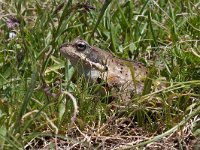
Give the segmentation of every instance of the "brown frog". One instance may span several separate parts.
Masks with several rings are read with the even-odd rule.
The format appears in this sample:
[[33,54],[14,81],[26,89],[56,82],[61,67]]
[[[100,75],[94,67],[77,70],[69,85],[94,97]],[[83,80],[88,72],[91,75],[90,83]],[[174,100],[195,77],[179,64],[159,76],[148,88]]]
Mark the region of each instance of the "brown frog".
[[142,93],[144,86],[144,81],[147,76],[147,68],[141,63],[134,61],[130,61],[122,59],[116,57],[111,53],[94,46],[90,46],[85,40],[80,39],[76,39],[71,42],[67,43],[65,43],[60,47],[60,51],[63,56],[70,60],[71,64],[74,66],[79,65],[78,70],[82,73],[83,73],[94,82],[99,81],[99,79],[104,81],[106,82],[108,87],[112,89],[119,94],[126,93],[125,95],[131,95],[138,94]]

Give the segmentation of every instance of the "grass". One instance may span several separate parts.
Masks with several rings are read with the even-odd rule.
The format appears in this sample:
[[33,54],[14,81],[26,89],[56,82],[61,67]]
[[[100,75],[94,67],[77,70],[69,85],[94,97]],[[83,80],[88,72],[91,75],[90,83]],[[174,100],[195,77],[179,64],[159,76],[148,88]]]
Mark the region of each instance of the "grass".
[[[199,10],[200,4],[198,0],[188,1],[147,1],[120,1],[114,0],[103,3],[95,0],[88,4],[69,1],[65,3],[54,1],[39,1],[8,0],[0,2],[0,102],[0,143],[1,149],[30,149],[48,147],[52,149],[64,148],[117,149],[129,149],[138,147],[155,148],[156,146],[179,149],[199,147],[199,139],[200,85],[200,43],[200,14]],[[94,94],[101,89],[101,85],[95,84],[91,85],[83,78],[78,78],[67,60],[60,55],[59,48],[64,42],[70,41],[79,36],[84,38],[91,44],[110,51],[118,57],[143,62],[150,70],[149,80],[145,82],[146,89],[141,96],[137,96],[130,100],[125,101],[115,100],[110,103],[107,96],[99,96]],[[18,35],[14,38],[9,38],[9,32],[14,31]],[[167,85],[161,89],[157,89],[156,83],[161,83]],[[153,91],[149,88],[152,83]]]

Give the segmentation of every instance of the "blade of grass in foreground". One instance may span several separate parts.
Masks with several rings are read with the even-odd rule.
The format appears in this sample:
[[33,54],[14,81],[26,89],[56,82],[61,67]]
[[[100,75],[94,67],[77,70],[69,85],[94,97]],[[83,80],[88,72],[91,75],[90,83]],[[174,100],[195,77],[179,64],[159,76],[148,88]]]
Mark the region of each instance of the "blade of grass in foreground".
[[19,132],[20,126],[20,122],[22,118],[22,116],[23,116],[25,112],[27,107],[30,100],[30,98],[32,94],[35,87],[35,85],[37,77],[37,72],[33,72],[31,79],[31,83],[29,88],[27,92],[25,97],[24,98],[23,103],[19,111],[19,113],[17,119],[15,123],[15,134]]
[[[65,6],[64,4],[64,9],[59,21],[56,33],[58,33],[58,31],[59,31],[63,21],[64,21],[66,17],[66,13],[67,14],[70,14],[69,10],[70,11],[69,7],[71,6],[72,2],[72,0],[69,0],[67,4]],[[68,15],[68,16],[69,16],[70,15]]]
[[[8,146],[14,146],[11,148],[15,148],[19,150],[20,150],[21,146],[22,145],[16,145],[20,143],[15,144],[17,143],[15,143],[11,140],[10,139],[10,138],[1,134],[0,133],[0,138],[4,139],[4,140],[11,145]],[[1,149],[3,147],[1,144]],[[5,144],[5,146],[4,149],[6,146]]]
[[109,5],[112,0],[105,0],[104,4],[101,10],[100,14],[96,23],[89,38],[88,41],[90,41],[94,34],[94,33],[96,30],[105,12],[105,11]]
[[144,86],[144,88],[142,94],[143,95],[149,94],[151,90],[152,83],[152,79],[153,77],[156,73],[156,68],[155,67],[151,68],[151,70],[149,72],[149,74],[145,81]]

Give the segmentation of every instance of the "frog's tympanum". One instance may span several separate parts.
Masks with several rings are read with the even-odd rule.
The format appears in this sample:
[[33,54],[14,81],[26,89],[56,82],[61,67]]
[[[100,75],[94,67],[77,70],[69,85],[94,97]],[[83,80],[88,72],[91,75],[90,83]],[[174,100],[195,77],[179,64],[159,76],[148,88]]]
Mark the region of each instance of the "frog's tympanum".
[[79,65],[78,69],[80,73],[84,73],[85,76],[89,78],[94,82],[96,82],[100,79],[102,81],[106,82],[106,84],[110,89],[114,89],[115,93],[117,90],[117,94],[128,95],[129,95],[128,98],[131,95],[140,94],[142,93],[144,86],[144,81],[147,76],[147,68],[141,63],[134,61],[130,61],[122,59],[116,57],[111,53],[94,46],[90,46],[86,41],[79,39],[75,39],[74,41],[67,43],[63,44],[60,49],[62,55],[68,59],[69,59],[71,63],[74,67]]

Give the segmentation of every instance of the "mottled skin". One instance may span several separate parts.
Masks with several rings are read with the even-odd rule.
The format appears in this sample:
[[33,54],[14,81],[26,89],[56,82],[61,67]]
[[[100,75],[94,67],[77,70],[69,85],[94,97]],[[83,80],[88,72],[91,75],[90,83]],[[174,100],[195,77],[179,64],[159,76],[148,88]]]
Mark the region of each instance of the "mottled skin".
[[112,54],[97,47],[91,46],[85,41],[80,39],[75,39],[74,41],[67,43],[63,44],[60,49],[62,55],[68,59],[69,59],[73,66],[78,65],[78,61],[83,66],[79,68],[79,71],[81,71],[83,67],[85,75],[90,78],[95,82],[98,78],[106,82],[108,86],[109,87],[117,89],[118,92],[122,93],[126,91],[130,95],[134,94],[138,94],[142,92],[144,84],[144,81],[147,76],[147,68],[141,63],[133,61],[130,61],[118,58],[113,55]]

